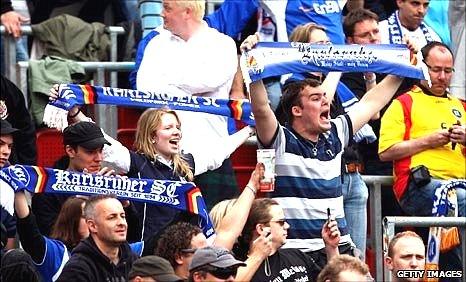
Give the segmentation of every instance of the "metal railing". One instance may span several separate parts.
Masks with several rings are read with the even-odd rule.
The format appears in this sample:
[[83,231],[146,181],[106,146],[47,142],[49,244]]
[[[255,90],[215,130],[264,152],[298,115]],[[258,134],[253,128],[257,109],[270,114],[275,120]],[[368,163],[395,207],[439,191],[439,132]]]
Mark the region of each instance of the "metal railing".
[[[399,216],[390,216],[384,218],[383,222],[384,238],[387,238],[386,242],[388,243],[395,235],[395,227],[399,226],[400,227],[427,227],[431,226],[448,227],[459,227],[460,231],[462,253],[462,270],[463,276],[466,272],[466,217],[425,217]],[[385,273],[383,277],[379,276],[376,277],[376,281],[391,281],[391,276],[389,270],[385,268]],[[383,255],[382,258],[376,258],[379,260],[383,260]]]
[[[13,37],[6,33],[6,28],[2,24],[0,27],[0,32],[2,36],[2,43],[4,50],[5,76],[17,85],[19,85],[20,81],[18,81],[17,76],[16,45],[16,41]],[[110,51],[110,61],[115,62],[117,61],[117,36],[125,33],[124,28],[119,26],[108,26],[104,28],[110,35],[111,44]],[[32,30],[30,25],[24,25],[20,27],[23,35],[33,35]],[[118,80],[117,79],[117,73],[112,71],[111,76],[114,81]],[[27,92],[23,91],[23,95],[27,95]]]
[[383,257],[382,224],[382,207],[381,192],[382,186],[391,186],[393,183],[393,176],[384,176],[362,175],[362,177],[369,189],[369,202],[370,224],[370,238],[368,241],[368,245],[373,249],[375,258],[375,271],[376,281],[382,281],[384,270]]

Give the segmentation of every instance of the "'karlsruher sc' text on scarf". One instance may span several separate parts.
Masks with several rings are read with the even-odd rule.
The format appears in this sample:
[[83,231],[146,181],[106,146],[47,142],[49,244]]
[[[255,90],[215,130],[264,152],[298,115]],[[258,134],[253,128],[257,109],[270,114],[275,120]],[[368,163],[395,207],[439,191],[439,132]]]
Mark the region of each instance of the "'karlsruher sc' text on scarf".
[[43,121],[48,126],[60,129],[64,129],[67,125],[67,115],[69,110],[77,105],[102,104],[143,108],[158,108],[167,107],[174,110],[178,110],[208,113],[232,118],[236,120],[240,120],[249,125],[255,125],[249,101],[245,99],[217,99],[209,97],[187,95],[183,96],[164,93],[96,86],[87,85],[65,84],[59,85],[58,99],[48,104],[45,109]]
[[15,191],[22,190],[26,190],[32,193],[64,193],[86,195],[114,194],[120,199],[124,199],[134,201],[139,201],[156,205],[169,207],[198,215],[200,218],[200,226],[207,238],[211,237],[215,233],[208,214],[206,206],[199,188],[192,182],[182,182],[161,180],[145,179],[138,179],[118,177],[103,176],[34,166],[18,165],[0,169],[0,178]]

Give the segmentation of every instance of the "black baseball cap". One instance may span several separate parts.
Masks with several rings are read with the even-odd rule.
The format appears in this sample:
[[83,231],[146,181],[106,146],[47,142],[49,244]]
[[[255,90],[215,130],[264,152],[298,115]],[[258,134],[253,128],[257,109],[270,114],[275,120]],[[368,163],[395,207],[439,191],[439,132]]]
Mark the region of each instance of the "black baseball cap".
[[75,124],[69,126],[64,129],[63,134],[63,141],[64,145],[77,145],[85,148],[91,150],[97,149],[101,147],[106,144],[111,146],[111,143],[106,140],[99,126],[92,122],[82,121]]
[[169,262],[165,259],[154,255],[145,256],[138,259],[134,262],[128,276],[129,280],[133,280],[136,276],[147,277],[153,277],[156,281],[165,282],[174,282],[183,281],[183,279],[176,275],[173,268]]
[[12,127],[12,126],[8,121],[1,119],[0,120],[0,134],[2,135],[11,134],[16,132],[19,131],[17,128]]

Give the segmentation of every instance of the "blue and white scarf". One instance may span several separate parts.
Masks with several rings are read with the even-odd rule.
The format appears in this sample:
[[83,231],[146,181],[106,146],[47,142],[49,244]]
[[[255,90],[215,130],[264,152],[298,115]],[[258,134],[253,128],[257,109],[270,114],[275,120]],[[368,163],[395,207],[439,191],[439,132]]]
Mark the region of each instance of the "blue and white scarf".
[[[456,193],[456,189],[466,189],[466,180],[455,180],[443,181],[436,189],[433,196],[433,204],[432,215],[441,217],[448,216],[458,217],[458,209]],[[426,270],[438,270],[439,257],[442,238],[442,227],[430,227],[427,247],[426,262]],[[430,279],[427,281],[438,281],[438,279]]]
[[68,111],[76,105],[103,104],[144,108],[157,108],[168,107],[174,110],[201,112],[224,116],[242,121],[249,125],[255,125],[250,104],[248,100],[240,100],[216,99],[209,97],[185,95],[186,96],[175,96],[167,93],[151,92],[145,92],[136,90],[115,88],[88,85],[62,84],[59,88],[58,99],[48,104],[45,109],[43,120],[46,125],[63,130],[67,125],[67,119]]
[[[403,44],[403,36],[402,31],[399,20],[399,11],[397,10],[387,19],[388,23],[389,39],[389,43],[392,44]],[[425,22],[421,22],[420,27],[424,35],[427,42],[429,42],[434,41],[434,40],[427,27],[424,23]]]
[[214,233],[214,229],[208,214],[206,205],[203,199],[200,189],[191,182],[182,182],[162,180],[146,179],[138,179],[95,175],[34,166],[18,165],[0,169],[0,180],[4,181],[13,191],[26,190],[32,193],[62,193],[86,195],[114,194],[120,199],[149,203],[155,205],[169,207],[198,215],[200,218],[200,226],[207,238],[211,237]]
[[405,77],[410,77],[420,79],[424,79],[425,75],[420,67],[414,66],[410,63],[411,54],[409,49],[404,45],[386,45],[382,44],[366,45],[333,45],[313,44],[293,42],[259,42],[255,48],[242,54],[240,62],[244,80],[247,86],[252,81],[256,81],[263,78],[291,73],[340,71],[343,72],[365,72],[386,73],[393,74]]

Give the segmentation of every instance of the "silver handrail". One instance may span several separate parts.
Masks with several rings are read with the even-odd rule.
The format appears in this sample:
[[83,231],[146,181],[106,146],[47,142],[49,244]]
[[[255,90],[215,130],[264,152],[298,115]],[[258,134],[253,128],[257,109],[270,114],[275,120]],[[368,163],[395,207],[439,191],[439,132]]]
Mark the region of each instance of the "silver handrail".
[[375,271],[376,281],[382,281],[384,272],[383,255],[382,226],[382,209],[381,192],[382,186],[391,186],[393,183],[393,176],[388,176],[361,175],[364,181],[370,190],[369,197],[370,228],[370,239],[367,244],[374,250],[375,260]]
[[[6,28],[2,24],[0,27],[0,32],[2,36],[2,41],[4,52],[5,76],[17,85],[21,84],[17,79],[17,72],[16,49],[16,40],[10,35],[6,33]],[[114,62],[117,60],[117,36],[125,33],[124,27],[118,26],[108,26],[104,29],[110,33],[111,46],[110,55],[110,60]],[[31,25],[22,25],[20,28],[21,32],[25,35],[33,35]],[[114,72],[111,73],[112,81],[115,81],[115,85],[111,86],[116,87],[117,74]],[[28,92],[23,92],[24,96]]]

